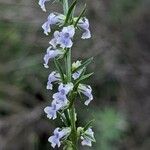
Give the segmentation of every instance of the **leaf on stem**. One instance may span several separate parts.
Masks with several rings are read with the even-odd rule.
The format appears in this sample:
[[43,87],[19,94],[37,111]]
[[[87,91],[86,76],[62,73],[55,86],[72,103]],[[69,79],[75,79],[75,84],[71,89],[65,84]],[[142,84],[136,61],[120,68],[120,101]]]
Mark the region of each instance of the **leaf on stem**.
[[77,0],[75,0],[71,5],[69,9],[66,17],[65,24],[68,23],[68,22],[73,11],[77,3]]
[[93,122],[96,120],[94,119],[93,119],[87,123],[84,128],[84,132],[85,131],[90,127],[92,126],[90,125],[94,123]]
[[85,12],[86,10],[86,3],[85,5],[79,16],[76,21],[74,25],[76,27],[79,21]]
[[93,73],[89,73],[89,74],[84,75],[79,78],[76,82],[74,86],[76,90],[77,86],[78,88],[79,83],[80,83],[85,80],[89,78],[89,77],[93,75]]
[[74,70],[73,69],[73,73],[74,73],[82,69],[83,68],[84,68],[90,64],[93,60],[93,57],[92,57],[88,59],[82,63],[79,67]]
[[68,125],[66,118],[63,116],[63,114],[58,111],[58,114],[64,123],[67,128]]
[[57,69],[60,74],[61,78],[64,83],[65,80],[63,70],[61,67],[61,66],[58,60],[56,59],[54,59],[54,63]]

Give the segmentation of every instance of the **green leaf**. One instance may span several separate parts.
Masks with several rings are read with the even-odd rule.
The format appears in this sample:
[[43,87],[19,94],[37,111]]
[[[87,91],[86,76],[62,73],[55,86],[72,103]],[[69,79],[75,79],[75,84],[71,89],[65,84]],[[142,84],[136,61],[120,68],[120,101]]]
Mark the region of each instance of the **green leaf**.
[[74,10],[75,7],[77,3],[77,0],[75,0],[71,5],[69,9],[66,17],[65,24],[68,23],[68,19],[69,20],[71,15]]
[[79,16],[76,21],[74,25],[76,27],[79,21],[85,12],[86,10],[86,3],[85,5]]
[[66,118],[61,114],[63,113],[60,113],[59,111],[57,112],[60,117],[61,118],[62,118],[63,123],[64,121],[65,126],[69,126],[68,125]]
[[77,148],[73,145],[72,141],[66,140],[63,141],[63,142],[65,146],[64,146],[63,150],[77,150]]
[[93,61],[93,57],[90,58],[85,61],[77,68],[72,72],[75,73],[75,72],[80,70],[87,66],[88,65]]
[[87,79],[92,75],[93,75],[93,73],[89,73],[89,74],[84,75],[76,81],[75,85],[74,86],[76,89],[78,85],[78,84]]
[[70,125],[70,120],[69,115],[67,110],[64,110],[64,115],[65,115],[68,126]]
[[57,69],[60,74],[62,80],[64,83],[65,80],[63,71],[59,62],[57,59],[54,59],[54,62]]
[[92,120],[88,123],[85,125],[84,130],[85,132],[90,126],[91,128],[91,124],[94,124],[92,123],[96,120],[94,119]]

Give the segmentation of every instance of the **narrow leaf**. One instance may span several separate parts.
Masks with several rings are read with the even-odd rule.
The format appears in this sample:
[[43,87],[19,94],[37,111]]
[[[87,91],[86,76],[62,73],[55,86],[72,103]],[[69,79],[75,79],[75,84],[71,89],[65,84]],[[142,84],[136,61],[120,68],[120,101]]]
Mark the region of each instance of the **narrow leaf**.
[[92,120],[88,123],[85,125],[84,130],[85,132],[90,126],[91,128],[91,124],[96,120],[94,119]]
[[57,112],[60,117],[60,119],[61,117],[64,123],[66,127],[67,126],[68,126],[67,120],[65,118],[59,111]]
[[79,21],[85,12],[86,10],[86,3],[85,5],[79,16],[74,25],[76,27]]
[[88,59],[82,63],[79,67],[74,70],[73,71],[74,74],[77,70],[78,71],[83,68],[90,64],[93,60],[93,57],[92,57]]
[[94,74],[92,73],[88,73],[90,74],[87,74],[81,77],[81,78],[77,80],[74,86],[76,89],[78,85],[78,84],[87,79],[92,75]]
[[66,17],[65,24],[67,23],[70,18],[71,15],[73,10],[74,10],[75,5],[76,7],[77,1],[78,0],[75,0],[71,5],[69,9]]
[[63,82],[65,81],[64,76],[64,74],[60,64],[58,60],[56,59],[54,59],[54,62],[57,69],[60,74],[61,78]]

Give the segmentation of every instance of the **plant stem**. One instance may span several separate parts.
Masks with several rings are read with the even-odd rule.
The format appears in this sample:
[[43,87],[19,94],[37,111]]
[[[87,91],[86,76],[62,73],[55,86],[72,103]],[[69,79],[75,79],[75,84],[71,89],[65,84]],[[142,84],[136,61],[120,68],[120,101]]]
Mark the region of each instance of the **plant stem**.
[[[77,137],[76,122],[75,115],[75,111],[74,102],[71,107],[69,109],[70,118],[71,128],[71,135],[70,137],[73,145],[72,149],[73,147],[73,150],[77,150]],[[66,49],[67,51],[65,62],[66,64],[66,69],[67,81],[68,83],[71,82],[72,76],[71,78],[72,74],[72,70],[71,55],[71,49]],[[68,0],[63,0],[63,4],[64,14],[66,15],[68,11]],[[73,101],[74,98],[71,93],[70,98],[70,102]]]
[[[71,126],[71,140],[74,146],[73,149],[76,150],[77,150],[77,135],[76,126],[75,111],[74,102],[71,107],[69,109],[70,118]],[[71,69],[71,49],[69,49],[67,54],[66,57],[66,63],[67,77],[67,81],[70,82],[71,82],[71,74],[72,76]],[[70,102],[75,100],[73,100],[74,98],[72,94],[71,93],[70,98]]]

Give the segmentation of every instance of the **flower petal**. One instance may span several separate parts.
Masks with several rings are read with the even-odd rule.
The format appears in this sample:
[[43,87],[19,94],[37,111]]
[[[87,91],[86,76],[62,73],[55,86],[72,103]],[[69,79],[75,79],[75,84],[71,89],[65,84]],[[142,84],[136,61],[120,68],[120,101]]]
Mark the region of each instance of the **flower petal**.
[[91,86],[82,84],[79,84],[79,88],[78,86],[79,92],[83,93],[87,98],[88,96],[88,98],[85,102],[84,104],[87,105],[93,100],[92,90]]
[[51,1],[49,0],[39,0],[39,3],[38,3],[40,6],[42,10],[46,12],[45,3],[47,1]]

